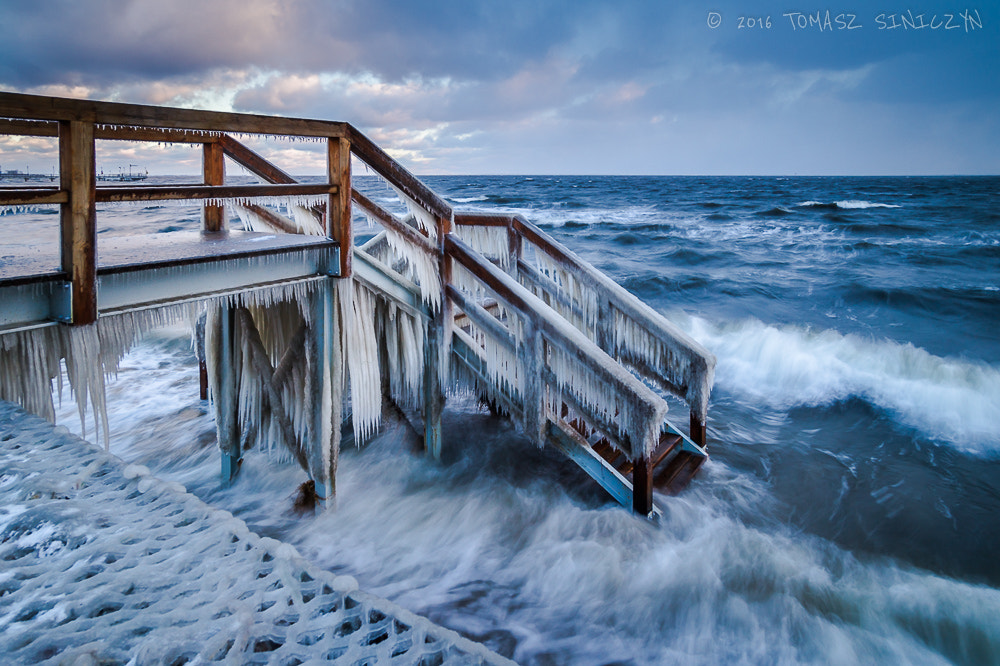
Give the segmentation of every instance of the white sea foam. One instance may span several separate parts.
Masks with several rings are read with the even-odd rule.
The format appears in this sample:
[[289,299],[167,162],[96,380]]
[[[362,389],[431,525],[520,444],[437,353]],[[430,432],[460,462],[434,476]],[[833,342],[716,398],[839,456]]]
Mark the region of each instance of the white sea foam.
[[[454,456],[445,466],[409,452],[413,442],[401,427],[389,426],[362,451],[347,450],[339,468],[337,509],[304,518],[288,514],[295,488],[305,477],[299,467],[251,450],[233,488],[220,489],[212,419],[198,403],[194,360],[179,363],[187,340],[140,345],[126,359],[109,393],[115,452],[176,482],[249,522],[253,528],[294,544],[305,556],[324,567],[356,577],[362,586],[473,636],[487,637],[493,647],[508,645],[517,661],[530,664],[552,656],[561,663],[602,664],[618,659],[646,663],[932,663],[990,661],[1000,652],[1000,591],[901,568],[888,559],[857,558],[830,543],[767,521],[774,502],[763,483],[713,460],[686,493],[677,498],[657,497],[666,510],[660,526],[653,526],[610,505],[602,507],[579,500],[542,468],[546,453],[517,438],[511,427],[466,414],[453,415],[445,428]],[[718,352],[718,340],[735,340],[741,333],[695,321]],[[749,322],[741,330],[776,335],[786,342],[805,335]],[[720,356],[720,369],[734,357]]]
[[[901,208],[901,205],[880,203],[863,200],[841,200],[833,203],[837,208],[850,210],[851,209],[888,208]],[[809,207],[826,206],[831,205],[822,202],[809,200],[798,204],[801,207]]]
[[892,413],[900,422],[918,429],[930,437],[947,441],[957,448],[976,454],[993,456],[1000,453],[1000,369],[981,362],[936,356],[916,346],[885,340],[874,340],[830,330],[813,330],[797,326],[773,326],[754,319],[716,325],[701,319],[692,319],[690,332],[719,357],[715,385],[778,408],[827,405],[856,395]]

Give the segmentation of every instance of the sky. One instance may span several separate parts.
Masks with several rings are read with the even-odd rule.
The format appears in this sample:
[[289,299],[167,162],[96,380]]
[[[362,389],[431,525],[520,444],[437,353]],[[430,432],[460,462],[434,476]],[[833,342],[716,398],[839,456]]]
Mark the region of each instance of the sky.
[[[91,99],[349,121],[417,174],[876,175],[999,174],[1000,164],[1000,0],[840,0],[836,2],[693,0],[155,0],[40,0],[36,2],[0,2],[0,90]],[[99,147],[99,167],[111,171],[131,163],[159,173],[196,172],[199,155],[187,148],[117,143]],[[52,170],[53,140],[0,138],[0,169]],[[323,154],[305,145],[284,143],[261,149],[293,173],[321,173]]]

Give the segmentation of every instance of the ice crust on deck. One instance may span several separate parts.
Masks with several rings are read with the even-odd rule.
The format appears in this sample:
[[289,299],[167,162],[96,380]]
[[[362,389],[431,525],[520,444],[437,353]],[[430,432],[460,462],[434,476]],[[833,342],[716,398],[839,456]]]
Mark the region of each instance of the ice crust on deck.
[[355,579],[320,570],[301,558],[292,546],[256,535],[230,513],[212,509],[177,485],[152,478],[145,467],[128,464],[8,402],[0,402],[0,604],[0,651],[7,663],[166,664],[170,663],[507,664],[513,663],[456,634],[387,601],[357,590]]

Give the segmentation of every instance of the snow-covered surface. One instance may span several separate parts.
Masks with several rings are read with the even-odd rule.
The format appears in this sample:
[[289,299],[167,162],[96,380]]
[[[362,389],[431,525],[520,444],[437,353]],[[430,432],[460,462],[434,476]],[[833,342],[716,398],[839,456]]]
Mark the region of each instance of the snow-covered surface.
[[57,664],[286,663],[512,664],[478,645],[384,600],[357,590],[355,579],[323,571],[301,558],[292,546],[254,534],[230,513],[213,509],[179,486],[153,478],[145,467],[128,464],[8,402],[0,402],[0,650],[6,663]]

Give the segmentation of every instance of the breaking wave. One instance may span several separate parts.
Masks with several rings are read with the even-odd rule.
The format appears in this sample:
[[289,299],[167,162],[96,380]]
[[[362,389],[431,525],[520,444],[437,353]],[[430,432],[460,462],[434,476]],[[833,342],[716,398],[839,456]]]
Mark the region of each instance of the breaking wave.
[[822,406],[856,396],[892,413],[901,423],[916,428],[931,438],[945,440],[970,453],[992,457],[1000,454],[1000,369],[980,362],[936,356],[913,345],[884,340],[874,340],[830,330],[816,330],[795,326],[775,326],[753,319],[716,325],[697,319],[692,320],[693,334],[718,356],[716,380],[718,387],[751,397],[757,402],[785,409],[797,406]]
[[871,202],[863,200],[844,200],[828,203],[813,201],[807,201],[799,204],[800,207],[820,208],[850,210],[880,208],[901,208],[902,206],[894,204],[890,204]]

